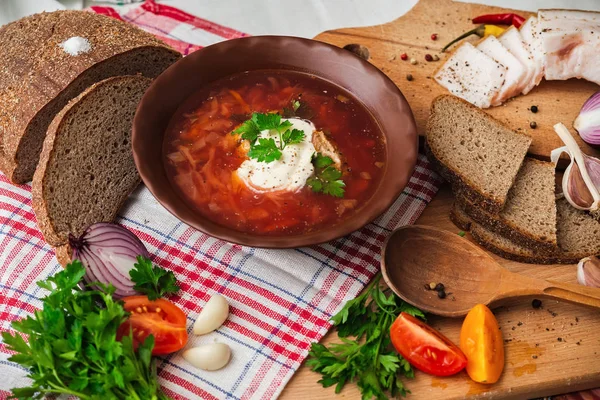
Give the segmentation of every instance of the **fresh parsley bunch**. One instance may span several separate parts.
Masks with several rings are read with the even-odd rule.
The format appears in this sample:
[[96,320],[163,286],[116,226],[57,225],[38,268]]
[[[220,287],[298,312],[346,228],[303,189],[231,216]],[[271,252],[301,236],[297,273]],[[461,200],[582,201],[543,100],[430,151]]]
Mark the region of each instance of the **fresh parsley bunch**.
[[[240,134],[242,139],[249,141],[250,145],[250,149],[248,153],[249,158],[257,159],[260,162],[269,163],[281,159],[283,149],[288,145],[301,143],[305,138],[305,134],[302,130],[294,129],[290,129],[293,125],[288,121],[281,121],[281,115],[274,113],[253,113],[251,119],[244,122],[236,129],[231,134]],[[259,138],[259,133],[264,130],[275,130],[279,137],[279,144],[277,144],[273,138]]]
[[325,387],[335,386],[338,394],[347,382],[355,382],[361,391],[363,400],[377,399],[383,400],[400,395],[404,396],[409,392],[404,386],[398,375],[402,374],[410,379],[415,376],[410,364],[392,348],[389,330],[393,322],[401,312],[424,318],[424,314],[418,309],[404,302],[392,293],[388,296],[379,286],[380,276],[377,276],[361,295],[345,304],[341,311],[332,317],[332,322],[336,326],[341,343],[333,344],[328,347],[318,343],[313,343],[307,364],[313,370],[322,374],[322,378],[319,382]]
[[[11,327],[19,333],[3,332],[2,337],[8,349],[17,353],[8,359],[29,369],[29,377],[33,381],[31,386],[13,389],[13,399],[42,399],[48,394],[69,394],[84,399],[97,400],[125,399],[132,400],[162,400],[169,399],[161,391],[156,374],[156,366],[150,355],[154,346],[154,336],[149,336],[135,351],[130,337],[123,337],[120,342],[116,340],[117,328],[128,318],[122,302],[113,300],[114,286],[97,284],[104,290],[83,290],[81,285],[85,270],[80,261],[74,261],[62,271],[44,281],[38,282],[38,286],[51,292],[43,299],[43,308],[23,320],[13,322]],[[21,334],[29,336],[27,342]]]

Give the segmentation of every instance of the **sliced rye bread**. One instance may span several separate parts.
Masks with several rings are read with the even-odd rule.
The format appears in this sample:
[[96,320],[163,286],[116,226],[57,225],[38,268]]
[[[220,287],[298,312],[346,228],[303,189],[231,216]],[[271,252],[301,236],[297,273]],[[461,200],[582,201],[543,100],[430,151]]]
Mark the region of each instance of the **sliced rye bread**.
[[514,243],[535,250],[545,253],[552,253],[558,250],[556,230],[556,220],[557,216],[555,196],[555,167],[553,163],[526,158],[507,197],[504,209],[497,216],[486,212],[460,194],[456,192],[456,201],[469,217],[479,224],[507,238]]
[[150,79],[140,76],[125,76],[110,78],[95,84],[72,101],[58,114],[50,125],[32,185],[33,206],[39,226],[47,242],[55,247],[67,243],[69,234],[80,236],[92,223],[113,221],[123,202],[139,183],[140,179],[134,163],[131,147],[131,127],[136,108],[142,96],[151,83]]
[[[520,262],[538,264],[569,264],[576,263],[582,258],[593,255],[600,255],[600,223],[587,213],[574,208],[562,197],[556,201],[557,211],[557,237],[560,250],[550,253],[543,253],[515,243],[503,236],[490,230],[474,221],[470,221],[470,232],[475,241],[482,246],[504,258]],[[458,226],[464,230],[466,213],[455,203],[450,215],[451,221],[459,221]]]
[[531,142],[530,137],[513,131],[478,108],[457,97],[449,95],[441,95],[432,102],[431,112],[426,128],[426,151],[429,159],[442,176],[450,182],[455,190],[461,192],[470,201],[479,205],[489,213],[498,214],[504,206],[509,191],[522,164]]
[[[132,25],[116,19],[85,11],[57,11],[29,16],[6,25],[0,28],[0,58],[2,65],[0,69],[0,169],[14,183],[23,183],[31,180],[38,162],[47,129],[54,117],[66,104],[93,84],[112,76],[134,75],[140,73],[148,77],[155,77],[182,56],[153,36]],[[89,51],[74,55],[68,54],[60,44],[73,37],[86,38],[91,47]]]

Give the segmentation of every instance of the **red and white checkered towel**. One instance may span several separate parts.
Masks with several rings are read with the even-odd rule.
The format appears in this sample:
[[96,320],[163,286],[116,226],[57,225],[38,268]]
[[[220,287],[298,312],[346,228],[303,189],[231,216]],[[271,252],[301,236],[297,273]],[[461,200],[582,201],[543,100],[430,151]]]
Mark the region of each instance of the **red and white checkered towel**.
[[[201,309],[213,293],[221,293],[230,300],[231,316],[218,331],[199,337],[190,334],[189,347],[215,341],[227,343],[233,350],[232,360],[224,370],[214,372],[198,371],[177,354],[166,357],[159,364],[159,376],[166,393],[176,399],[275,399],[307,355],[311,343],[320,340],[330,327],[329,319],[348,300],[355,297],[379,269],[381,245],[390,231],[400,226],[413,223],[436,192],[440,183],[424,156],[419,156],[417,167],[407,187],[390,209],[373,223],[348,236],[324,245],[290,250],[266,250],[233,245],[213,238],[183,224],[161,207],[143,186],[134,194],[120,213],[119,222],[131,230],[144,242],[157,264],[174,271],[182,287],[179,297],[171,298],[187,313],[189,330]],[[29,185],[14,186],[0,173],[0,331],[9,330],[11,321],[21,318],[40,307],[43,291],[34,283],[60,270],[51,247],[44,242],[31,207],[31,189]],[[155,34],[184,54],[210,44],[245,34],[198,18],[171,7],[148,1],[122,16],[107,7],[92,7],[93,11],[125,20]],[[26,370],[6,360],[10,354],[0,342],[0,397],[5,397],[13,387],[27,385]]]

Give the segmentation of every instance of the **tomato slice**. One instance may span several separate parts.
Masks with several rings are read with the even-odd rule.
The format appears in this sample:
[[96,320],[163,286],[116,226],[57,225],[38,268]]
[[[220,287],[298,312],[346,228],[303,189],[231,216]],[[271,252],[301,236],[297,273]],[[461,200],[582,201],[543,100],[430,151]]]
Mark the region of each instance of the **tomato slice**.
[[171,353],[179,350],[185,346],[188,336],[186,329],[186,316],[182,310],[175,304],[165,299],[160,299],[152,301],[146,296],[130,296],[123,299],[125,303],[124,307],[126,311],[131,313],[130,317],[120,326],[117,332],[117,338],[119,339],[132,333],[133,343],[135,348],[146,339],[148,335],[153,334],[155,341],[155,345],[152,352],[153,355],[162,355]]
[[504,367],[505,361],[503,338],[497,320],[489,308],[482,304],[478,304],[472,309],[468,313],[462,325],[460,337],[460,347],[467,357],[468,361],[467,367],[467,372],[471,379],[476,382],[489,384],[497,382],[501,375]]
[[391,326],[390,331],[390,335],[392,343],[397,351],[411,364],[416,368],[428,374],[439,376],[449,376],[457,373],[464,369],[467,364],[467,359],[461,350],[447,338],[442,334],[416,318],[406,313],[402,312]]

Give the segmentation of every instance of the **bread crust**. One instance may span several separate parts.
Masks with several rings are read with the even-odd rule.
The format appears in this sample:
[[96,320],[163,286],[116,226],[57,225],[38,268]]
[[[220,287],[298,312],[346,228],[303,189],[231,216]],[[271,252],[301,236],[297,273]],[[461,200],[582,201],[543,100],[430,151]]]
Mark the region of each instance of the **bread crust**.
[[[151,48],[157,55],[155,60],[147,59],[147,71],[135,71],[131,73],[151,71],[166,58],[176,61],[181,55],[150,34],[132,25],[116,19],[84,11],[57,11],[50,13],[42,13],[23,18],[0,28],[0,57],[4,66],[0,71],[0,160],[0,169],[14,183],[24,183],[32,178],[21,169],[32,170],[35,166],[30,164],[37,161],[37,157],[26,157],[33,146],[29,143],[23,143],[23,138],[27,135],[39,146],[40,141],[34,138],[36,132],[43,134],[49,121],[53,118],[54,114],[91,84],[110,76],[125,75],[119,69],[100,71],[101,65],[109,61],[117,63],[118,57]],[[75,56],[66,53],[59,45],[74,35],[88,39],[92,47],[91,51]],[[151,78],[160,72],[154,71]],[[20,166],[26,161],[27,166]]]
[[63,268],[68,264],[72,262],[72,257],[73,251],[70,245],[68,244],[64,244],[66,245],[59,246],[54,249],[55,251],[55,255],[58,262]]
[[532,264],[541,264],[545,265],[552,264],[570,264],[577,263],[585,255],[577,256],[569,256],[558,254],[558,251],[552,254],[542,254],[528,255],[521,253],[516,253],[511,250],[502,248],[485,239],[485,235],[486,227],[472,221],[466,221],[461,215],[461,213],[466,214],[463,209],[458,209],[459,205],[456,201],[450,212],[450,220],[463,230],[469,230],[473,238],[479,245],[503,258],[514,261]]
[[470,231],[472,222],[469,218],[459,206],[455,202],[450,211],[449,217],[452,222],[460,229],[467,232]]
[[[132,76],[122,76],[109,78],[93,85],[67,104],[56,116],[51,123],[46,136],[41,154],[39,163],[33,178],[32,187],[32,206],[37,219],[38,225],[47,243],[53,246],[60,246],[67,243],[68,239],[55,230],[53,218],[48,209],[46,187],[47,186],[46,177],[47,168],[55,153],[54,145],[57,134],[61,131],[62,126],[71,112],[75,112],[79,103],[89,95],[94,93],[95,89],[104,85],[110,85],[123,80],[129,80],[133,78]],[[136,170],[137,179],[128,192],[123,195],[118,204],[111,213],[108,221],[95,221],[97,222],[112,222],[128,197],[139,184],[141,180]],[[147,80],[149,83],[149,79],[138,76],[134,78]]]

